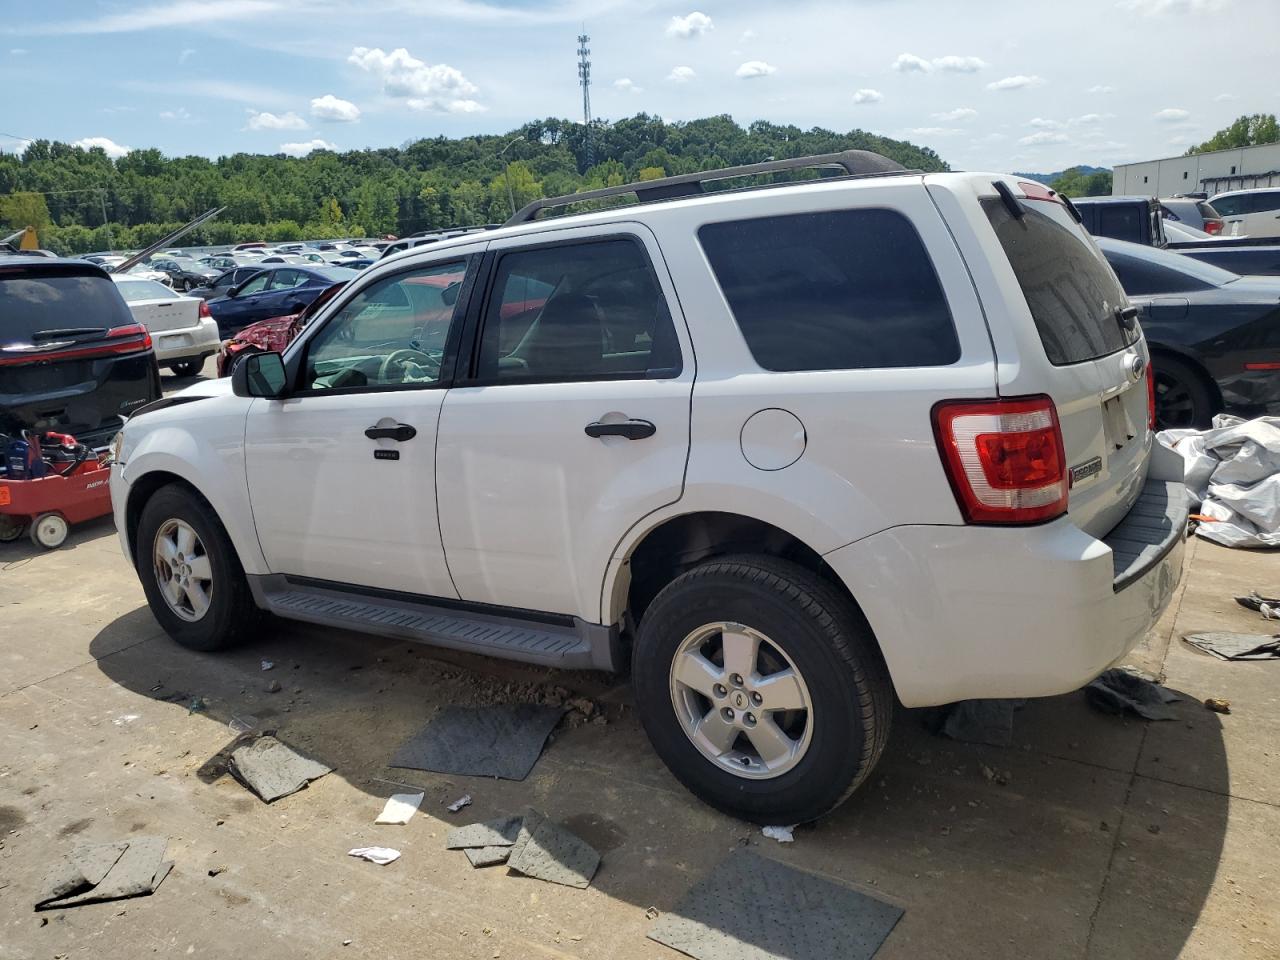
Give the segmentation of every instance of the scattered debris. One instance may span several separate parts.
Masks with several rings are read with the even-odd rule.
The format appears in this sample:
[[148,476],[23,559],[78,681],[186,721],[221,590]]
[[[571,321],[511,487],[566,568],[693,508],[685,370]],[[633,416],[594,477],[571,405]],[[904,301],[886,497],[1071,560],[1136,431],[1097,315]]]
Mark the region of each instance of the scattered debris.
[[446,843],[446,849],[459,849],[510,846],[515,843],[521,827],[522,817],[512,816],[482,823],[476,823],[456,828],[449,832]]
[[471,794],[465,794],[461,798],[448,805],[447,810],[452,813],[456,813],[465,807],[471,805],[472,799]]
[[772,839],[781,843],[787,843],[794,842],[793,831],[796,825],[787,826],[766,826],[762,828],[762,834],[767,838]]
[[463,851],[473,868],[479,868],[507,863],[511,852],[511,846],[487,846],[476,848],[467,848]]
[[227,868],[221,865],[208,869],[207,874],[210,878],[215,877],[224,872]]
[[494,777],[518,781],[526,778],[536,762],[551,731],[563,717],[564,707],[523,703],[470,708],[451,706],[441,709],[424,728],[400,746],[391,760],[390,766],[426,770],[447,774]]
[[848,960],[870,960],[903,914],[903,910],[836,883],[744,850],[735,850],[687,893],[673,910],[662,915],[647,937],[700,960],[828,960],[836,956]]
[[1149,720],[1173,720],[1177,715],[1166,705],[1183,699],[1162,686],[1122,668],[1111,668],[1085,687],[1086,698],[1092,707],[1106,713],[1121,714],[1127,711]]
[[1224,714],[1231,714],[1230,701],[1222,698],[1215,698],[1211,697],[1204,700],[1204,706],[1211,711]]
[[660,914],[656,907],[651,906],[646,909],[645,914],[646,918],[650,920],[656,920]]
[[375,820],[375,824],[389,824],[402,825],[407,824],[419,807],[425,795],[421,793],[414,794],[394,794],[387,801],[382,811]]
[[954,740],[1005,747],[1012,746],[1013,713],[1025,705],[1025,699],[989,699],[985,700],[967,700],[949,705],[937,731]]
[[163,860],[168,839],[158,836],[137,836],[124,841],[104,843],[88,843],[77,845],[68,856],[55,864],[44,883],[43,892],[35,905],[36,910],[53,909],[93,902],[107,901],[152,894],[172,869],[173,862]]
[[600,863],[600,857],[597,851],[574,834],[530,808],[524,815],[521,829],[507,863],[509,869],[537,879],[582,889],[588,886]]
[[1263,619],[1280,619],[1280,598],[1263,597],[1255,591],[1251,591],[1249,595],[1244,597],[1235,597],[1236,602],[1245,608],[1260,612]]
[[141,715],[133,714],[123,714],[112,719],[112,723],[117,726],[124,726],[133,722],[139,719]]
[[1012,778],[1012,774],[1007,771],[999,771],[983,764],[980,768],[984,778],[988,781],[1002,786],[1008,784]]
[[277,693],[282,690],[282,686],[278,679],[273,679],[267,684],[266,691],[270,693]]
[[1227,661],[1280,659],[1280,635],[1249,634],[1218,632],[1208,632],[1186,635],[1183,640],[1202,651]]
[[203,712],[207,710],[207,702],[202,698],[197,696],[192,698],[187,705],[188,713],[190,715],[197,712]]
[[1160,833],[1161,827],[1157,824],[1150,824],[1147,828],[1148,832],[1154,835]]
[[232,733],[238,736],[250,732],[256,728],[259,722],[257,718],[251,715],[239,716],[233,715],[227,724]]
[[263,659],[261,662],[261,671],[268,671],[274,668],[275,664],[273,661]]
[[376,846],[352,848],[348,853],[349,856],[360,858],[381,865],[386,865],[400,858],[401,852],[391,848]]
[[227,769],[234,777],[268,803],[302,789],[311,781],[321,777],[332,771],[331,767],[304,756],[274,737],[265,735],[237,747],[231,754]]

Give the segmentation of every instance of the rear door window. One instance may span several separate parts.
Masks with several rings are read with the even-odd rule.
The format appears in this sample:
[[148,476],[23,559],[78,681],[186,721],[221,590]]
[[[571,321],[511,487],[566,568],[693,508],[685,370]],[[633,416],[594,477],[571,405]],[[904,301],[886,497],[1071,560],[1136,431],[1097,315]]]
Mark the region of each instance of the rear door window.
[[1215,198],[1212,203],[1213,208],[1222,216],[1237,216],[1244,212],[1242,202],[1244,198],[1243,195],[1234,195],[1232,196]]
[[751,219],[703,225],[697,235],[729,307],[756,362],[765,370],[785,371],[942,366],[958,361],[960,348],[951,313],[927,251],[911,223],[901,214],[887,209],[860,209]]
[[103,276],[31,271],[25,271],[22,275],[6,277],[0,270],[0,348],[11,345],[31,345],[45,339],[50,332],[101,328],[104,333],[108,329],[133,323],[132,316],[112,281]]
[[1143,234],[1141,226],[1144,209],[1136,205],[1124,204],[1107,204],[1098,206],[1096,235],[1132,241],[1141,242]]
[[1259,192],[1249,196],[1248,213],[1267,213],[1280,209],[1280,192]]
[[1071,228],[1038,209],[1038,203],[1022,203],[1023,216],[1016,220],[998,198],[982,200],[982,205],[1016,276],[1035,323],[1048,359],[1055,365],[1070,365],[1109,355],[1135,342],[1139,332],[1125,330],[1116,312],[1126,304],[1125,293],[1095,247]]

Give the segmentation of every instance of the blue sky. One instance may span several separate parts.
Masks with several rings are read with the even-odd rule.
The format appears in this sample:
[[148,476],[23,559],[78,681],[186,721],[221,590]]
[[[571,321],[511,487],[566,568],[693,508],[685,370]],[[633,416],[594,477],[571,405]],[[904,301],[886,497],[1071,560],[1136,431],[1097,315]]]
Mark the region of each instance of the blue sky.
[[845,130],[857,127],[931,146],[957,168],[1047,171],[1078,162],[1104,165],[1178,154],[1242,113],[1275,112],[1280,104],[1280,76],[1273,63],[1280,29],[1280,0],[1019,0],[810,0],[677,3],[599,0],[44,0],[6,3],[0,25],[0,79],[9,93],[0,112],[0,150],[20,149],[24,137],[100,144],[114,154],[127,147],[159,147],[166,155],[301,152],[320,145],[344,149],[397,145],[424,136],[503,132],[533,118],[582,115],[574,49],[583,22],[592,39],[594,113],[610,119],[645,111],[675,121],[728,112],[744,124],[756,119]]

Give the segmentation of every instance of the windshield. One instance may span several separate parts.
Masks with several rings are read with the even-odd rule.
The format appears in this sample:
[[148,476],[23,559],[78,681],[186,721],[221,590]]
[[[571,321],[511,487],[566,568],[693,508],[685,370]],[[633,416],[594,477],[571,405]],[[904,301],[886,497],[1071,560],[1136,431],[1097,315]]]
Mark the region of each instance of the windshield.
[[1099,245],[1105,253],[1117,253],[1135,258],[1156,266],[1178,273],[1207,285],[1220,286],[1239,280],[1239,275],[1180,253],[1099,237]]
[[99,275],[52,274],[35,276],[28,270],[21,276],[8,277],[0,270],[0,346],[31,343],[33,335],[52,330],[95,328],[107,329],[132,323],[133,319],[111,280]]
[[174,290],[154,280],[139,279],[117,280],[116,285],[124,299],[130,303],[144,300],[165,299],[171,299],[177,296]]

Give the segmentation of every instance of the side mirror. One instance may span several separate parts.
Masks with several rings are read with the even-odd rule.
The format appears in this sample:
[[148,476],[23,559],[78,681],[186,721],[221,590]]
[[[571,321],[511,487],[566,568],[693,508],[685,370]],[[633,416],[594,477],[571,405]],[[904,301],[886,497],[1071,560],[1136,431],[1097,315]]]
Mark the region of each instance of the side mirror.
[[232,387],[234,395],[242,397],[257,397],[269,399],[277,399],[284,396],[287,382],[287,376],[281,355],[275,352],[266,352],[247,355],[235,365],[232,374]]

